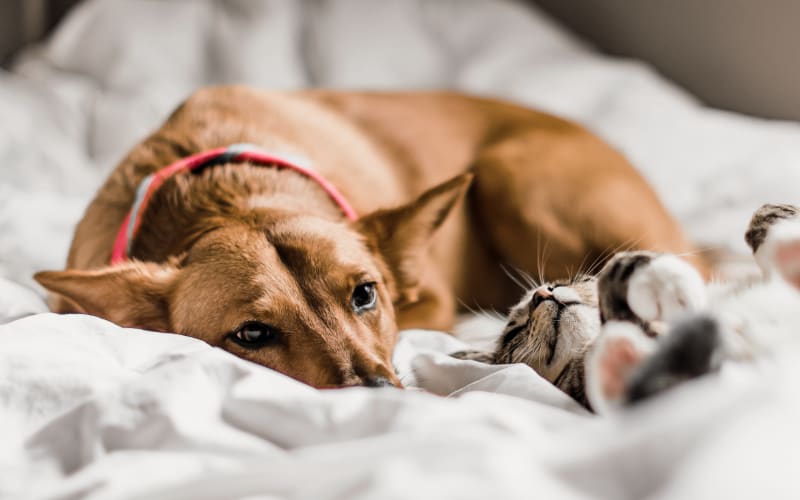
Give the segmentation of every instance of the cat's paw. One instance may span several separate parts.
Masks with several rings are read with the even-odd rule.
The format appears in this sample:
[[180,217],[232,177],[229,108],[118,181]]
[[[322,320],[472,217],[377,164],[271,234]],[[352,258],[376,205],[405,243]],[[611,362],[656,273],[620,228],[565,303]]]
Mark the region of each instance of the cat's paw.
[[721,363],[722,349],[720,328],[716,319],[703,315],[696,315],[682,320],[673,325],[669,334],[659,339],[656,351],[636,369],[627,382],[624,399],[626,403],[635,403],[683,382],[718,370]]
[[747,232],[745,234],[745,239],[755,255],[770,236],[770,230],[777,224],[782,221],[797,219],[800,214],[800,209],[792,205],[782,204],[765,204],[756,211],[751,218]]
[[586,364],[586,392],[590,405],[595,412],[602,414],[608,413],[628,403],[628,387],[636,371],[655,350],[657,344],[637,326],[628,322],[608,322],[587,355]]
[[755,259],[761,268],[766,277],[772,277],[776,272],[792,285],[800,288],[800,209],[791,205],[764,205],[755,212],[745,238],[753,250]]
[[665,323],[685,313],[698,310],[705,306],[706,300],[705,286],[702,277],[691,265],[674,255],[645,252],[625,252],[614,257],[602,272],[598,287],[602,319],[606,321],[631,321],[641,326],[651,335],[662,333],[665,329]]
[[705,285],[701,276],[691,265],[676,256],[667,254],[652,259],[648,264],[637,269],[630,277],[627,295],[627,301],[633,312],[643,321],[669,321],[688,312],[696,311],[705,306],[706,300]]
[[718,370],[722,359],[722,339],[718,323],[715,319],[702,315],[697,315],[682,320],[673,325],[669,334],[656,340],[650,338],[636,325],[626,322],[610,322],[605,325],[601,334],[587,355],[586,364],[586,390],[589,402],[595,411],[602,414],[611,412],[619,408],[636,403],[684,382]]
[[789,237],[782,239],[775,243],[772,257],[775,265],[784,280],[791,285],[800,291],[800,224],[797,228],[797,233]]

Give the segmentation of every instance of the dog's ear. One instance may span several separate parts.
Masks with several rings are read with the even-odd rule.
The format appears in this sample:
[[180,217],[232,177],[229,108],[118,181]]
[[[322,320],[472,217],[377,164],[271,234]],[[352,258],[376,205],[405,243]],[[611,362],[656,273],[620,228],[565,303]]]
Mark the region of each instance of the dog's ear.
[[170,331],[169,316],[168,295],[176,273],[175,266],[136,262],[129,263],[93,270],[44,271],[34,275],[35,280],[50,291],[60,295],[86,313],[104,318],[123,326],[162,331]]
[[380,210],[367,215],[358,221],[358,229],[380,253],[392,272],[397,290],[396,304],[404,304],[414,302],[418,299],[418,288],[420,276],[424,271],[421,267],[422,257],[427,250],[431,236],[439,228],[458,201],[462,198],[473,178],[470,172],[453,178],[428,190],[411,203],[392,209]]

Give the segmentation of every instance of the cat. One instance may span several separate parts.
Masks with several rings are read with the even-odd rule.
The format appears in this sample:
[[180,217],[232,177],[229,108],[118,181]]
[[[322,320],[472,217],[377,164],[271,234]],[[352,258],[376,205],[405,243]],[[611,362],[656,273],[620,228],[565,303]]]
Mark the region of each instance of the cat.
[[464,351],[453,353],[454,357],[495,364],[524,363],[589,410],[604,414],[638,402],[685,381],[716,371],[724,361],[747,361],[764,355],[791,338],[791,334],[800,324],[800,209],[791,205],[764,205],[753,214],[745,238],[761,271],[759,278],[707,283],[694,268],[678,256],[645,251],[621,252],[613,256],[597,275],[550,282],[529,290],[509,313],[506,325],[493,351]]

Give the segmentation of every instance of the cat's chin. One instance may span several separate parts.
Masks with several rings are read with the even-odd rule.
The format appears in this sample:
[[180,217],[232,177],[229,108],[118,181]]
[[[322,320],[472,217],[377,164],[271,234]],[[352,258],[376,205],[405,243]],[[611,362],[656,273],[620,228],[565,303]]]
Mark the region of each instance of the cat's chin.
[[571,305],[563,306],[558,316],[553,315],[552,320],[554,335],[556,335],[555,352],[553,359],[548,362],[539,356],[534,359],[519,359],[514,362],[522,362],[531,366],[542,376],[552,383],[560,376],[565,368],[577,359],[581,359],[583,355],[596,337],[600,334],[601,326],[596,306],[581,304],[573,304]]

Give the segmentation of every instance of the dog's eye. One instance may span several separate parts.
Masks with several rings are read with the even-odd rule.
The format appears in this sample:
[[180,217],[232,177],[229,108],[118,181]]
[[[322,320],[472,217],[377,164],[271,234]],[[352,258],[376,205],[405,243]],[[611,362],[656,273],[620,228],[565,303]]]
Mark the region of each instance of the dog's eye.
[[241,326],[230,335],[231,339],[238,344],[247,348],[256,348],[261,347],[276,341],[278,336],[275,329],[263,323],[255,321],[248,321]]
[[356,313],[360,313],[375,308],[377,301],[377,297],[376,284],[373,282],[357,285],[352,293],[351,302],[351,306]]

